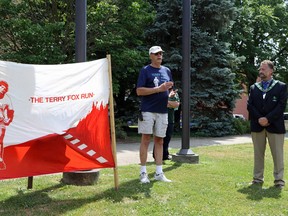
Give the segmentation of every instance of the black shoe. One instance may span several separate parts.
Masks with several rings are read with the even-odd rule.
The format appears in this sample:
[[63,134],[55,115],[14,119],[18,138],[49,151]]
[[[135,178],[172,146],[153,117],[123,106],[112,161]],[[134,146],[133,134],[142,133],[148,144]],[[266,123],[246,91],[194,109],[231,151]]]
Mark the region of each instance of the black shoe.
[[168,155],[167,157],[163,157],[163,161],[166,160],[171,160],[172,159],[171,156]]
[[251,187],[262,187],[262,186],[264,182],[263,181],[253,180],[250,184]]
[[279,189],[283,189],[284,188],[285,182],[282,180],[275,180],[274,183],[274,187]]
[[275,184],[274,187],[281,190],[284,188],[284,185],[279,184]]

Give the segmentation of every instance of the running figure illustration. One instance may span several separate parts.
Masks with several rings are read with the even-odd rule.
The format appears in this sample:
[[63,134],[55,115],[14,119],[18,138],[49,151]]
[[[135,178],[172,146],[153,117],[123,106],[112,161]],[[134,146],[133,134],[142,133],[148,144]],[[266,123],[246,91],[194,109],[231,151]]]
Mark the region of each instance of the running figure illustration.
[[[11,108],[10,109],[9,104],[1,103],[0,101],[0,170],[4,170],[6,169],[6,165],[4,162],[4,143],[3,143],[6,129],[6,125],[7,127],[12,121],[14,116],[14,112],[13,108]],[[5,81],[1,80],[0,83],[0,99],[3,99],[8,91],[8,83]]]

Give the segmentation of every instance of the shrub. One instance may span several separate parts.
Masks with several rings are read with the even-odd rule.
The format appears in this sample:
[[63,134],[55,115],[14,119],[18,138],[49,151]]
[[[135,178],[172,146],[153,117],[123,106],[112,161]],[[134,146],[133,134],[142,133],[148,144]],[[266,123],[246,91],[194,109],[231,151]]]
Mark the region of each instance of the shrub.
[[234,118],[233,121],[233,125],[236,132],[236,134],[245,134],[250,133],[250,122],[248,120],[244,120],[239,118]]
[[119,119],[115,119],[115,130],[116,138],[122,139],[126,139],[127,138],[127,134],[124,129],[126,125],[124,121],[123,120],[118,118]]

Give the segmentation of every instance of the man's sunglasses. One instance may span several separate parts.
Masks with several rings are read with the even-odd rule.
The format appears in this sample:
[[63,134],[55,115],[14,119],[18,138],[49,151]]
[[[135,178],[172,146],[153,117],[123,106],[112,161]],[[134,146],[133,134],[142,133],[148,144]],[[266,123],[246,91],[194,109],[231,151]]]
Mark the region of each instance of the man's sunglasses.
[[156,56],[161,55],[162,57],[163,53],[162,52],[158,52],[153,54]]

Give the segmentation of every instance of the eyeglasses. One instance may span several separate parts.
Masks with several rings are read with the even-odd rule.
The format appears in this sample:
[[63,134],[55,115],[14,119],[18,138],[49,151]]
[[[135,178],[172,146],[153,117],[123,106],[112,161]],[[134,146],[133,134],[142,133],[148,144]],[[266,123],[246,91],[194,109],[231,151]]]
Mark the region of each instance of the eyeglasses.
[[153,54],[156,56],[161,55],[162,57],[163,53],[162,52],[158,52]]

